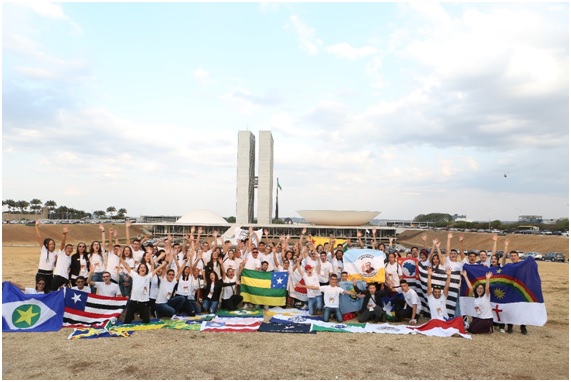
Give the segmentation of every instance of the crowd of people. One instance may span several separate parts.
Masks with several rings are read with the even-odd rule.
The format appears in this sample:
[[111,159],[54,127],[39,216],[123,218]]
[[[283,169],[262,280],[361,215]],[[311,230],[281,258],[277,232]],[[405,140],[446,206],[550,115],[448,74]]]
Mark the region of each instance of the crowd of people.
[[[369,283],[365,289],[360,289],[355,280],[349,280],[343,261],[343,245],[331,235],[328,242],[316,246],[305,228],[297,241],[283,234],[276,242],[269,239],[269,230],[264,228],[262,238],[250,227],[247,239],[239,240],[235,246],[228,240],[220,241],[216,230],[209,238],[205,237],[202,227],[193,228],[177,242],[170,234],[165,238],[152,240],[148,237],[131,240],[129,220],[125,223],[126,245],[119,244],[117,231],[110,227],[107,240],[105,227],[100,225],[101,241],[93,240],[88,248],[85,242],[78,243],[76,247],[66,242],[68,227],[63,228],[59,249],[53,239],[41,237],[39,219],[35,226],[38,241],[41,247],[35,288],[26,288],[16,283],[25,293],[44,293],[64,287],[106,296],[123,296],[128,298],[124,322],[129,324],[137,313],[143,322],[149,322],[151,317],[169,317],[175,314],[194,315],[204,313],[216,313],[218,309],[252,308],[252,304],[244,303],[240,291],[240,275],[244,269],[266,272],[279,271],[289,273],[286,306],[308,309],[310,315],[322,315],[327,322],[333,315],[338,322],[343,322],[338,300],[342,293],[364,298],[358,316],[358,322],[381,322],[387,319],[382,300],[400,293],[402,298],[395,301],[396,318],[414,325],[418,323],[421,305],[418,293],[408,285],[397,259],[401,257],[418,258],[419,264],[427,269],[428,278],[426,295],[431,318],[450,320],[446,305],[451,272],[460,271],[474,298],[475,315],[471,320],[468,331],[472,333],[491,333],[494,325],[490,297],[490,271],[486,275],[486,284],[472,286],[463,268],[464,264],[478,264],[485,267],[500,267],[505,265],[508,254],[512,263],[519,262],[518,251],[508,252],[509,238],[504,239],[504,252],[496,252],[498,236],[493,234],[491,257],[486,250],[464,254],[463,235],[459,236],[459,251],[451,247],[453,233],[449,233],[445,250],[441,252],[441,243],[435,238],[428,247],[428,235],[423,233],[424,248],[413,247],[406,252],[395,249],[392,237],[388,246],[376,241],[376,228],[370,246],[386,253],[385,283]],[[434,272],[444,273],[448,278],[444,288],[430,283]],[[353,281],[354,289],[349,291],[339,287],[339,281]],[[308,298],[301,302],[295,299],[301,289]],[[358,232],[356,246],[363,248],[362,233]],[[462,315],[458,301],[454,316]],[[521,325],[521,334],[527,334],[526,325]],[[497,324],[501,333],[505,332],[504,324]],[[507,333],[513,333],[513,325],[508,324]]]

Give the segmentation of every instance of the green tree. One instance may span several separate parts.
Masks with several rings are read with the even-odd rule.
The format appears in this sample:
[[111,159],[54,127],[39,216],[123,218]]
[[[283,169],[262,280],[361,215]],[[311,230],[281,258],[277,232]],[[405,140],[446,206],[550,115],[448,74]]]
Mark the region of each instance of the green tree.
[[235,223],[236,221],[236,220],[235,216],[231,216],[224,219],[229,223]]
[[113,206],[111,206],[106,209],[107,213],[109,213],[112,218],[113,214],[118,210]]
[[97,210],[93,212],[93,214],[96,218],[100,218],[105,216],[106,214],[106,212],[102,210]]
[[418,222],[429,222],[441,224],[444,223],[449,223],[453,220],[451,215],[446,213],[431,213],[427,214],[421,214],[415,217],[413,221]]
[[39,213],[37,212],[41,211],[42,205],[42,203],[40,199],[35,198],[30,201],[30,209],[35,213]]
[[23,200],[19,200],[21,201],[16,202],[16,207],[20,209],[21,213],[25,213],[26,211],[26,210],[30,204],[29,202]]
[[6,201],[5,199],[5,204],[10,212],[13,212],[16,207],[16,203],[15,201],[11,199],[7,199]]
[[563,218],[565,219],[558,219],[556,222],[556,226],[557,230],[566,231],[570,230],[569,229],[569,219],[567,218]]
[[128,211],[124,208],[121,208],[117,210],[117,218],[122,218],[120,219],[124,218],[127,212]]
[[44,207],[48,209],[48,217],[53,217],[54,210],[56,209],[57,205],[57,203],[56,202],[52,200],[49,200],[44,203]]

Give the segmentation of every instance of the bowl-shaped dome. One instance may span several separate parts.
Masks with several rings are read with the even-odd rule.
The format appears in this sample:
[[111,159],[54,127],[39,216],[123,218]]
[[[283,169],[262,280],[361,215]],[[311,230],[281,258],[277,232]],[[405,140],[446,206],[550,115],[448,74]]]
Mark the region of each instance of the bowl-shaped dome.
[[229,225],[225,219],[221,216],[211,211],[207,210],[196,210],[183,216],[177,220],[177,223],[187,224],[204,225]]
[[298,213],[308,222],[315,225],[338,226],[356,226],[365,225],[377,216],[381,212],[377,211],[353,211],[331,210],[299,210]]

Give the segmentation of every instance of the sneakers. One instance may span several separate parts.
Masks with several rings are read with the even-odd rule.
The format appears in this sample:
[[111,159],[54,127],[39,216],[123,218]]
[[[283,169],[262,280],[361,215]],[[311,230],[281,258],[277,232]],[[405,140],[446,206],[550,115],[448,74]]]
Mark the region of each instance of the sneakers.
[[305,304],[300,308],[303,310],[307,310],[308,309],[308,305],[306,304]]
[[527,328],[524,326],[522,326],[521,329],[521,334],[526,335],[527,335]]
[[501,333],[505,333],[505,331],[502,327],[499,331]]

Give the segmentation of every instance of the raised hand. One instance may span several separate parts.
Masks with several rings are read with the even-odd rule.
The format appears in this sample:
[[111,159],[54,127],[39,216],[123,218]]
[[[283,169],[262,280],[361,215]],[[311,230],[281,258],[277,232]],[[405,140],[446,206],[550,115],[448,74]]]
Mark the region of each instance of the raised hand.
[[447,237],[449,238],[447,239],[452,239],[454,236],[452,232],[449,232]]
[[216,230],[213,231],[213,236],[216,237],[218,236],[218,231]]
[[447,276],[451,276],[452,272],[452,270],[449,266],[446,270],[446,272]]
[[361,231],[357,231],[357,237],[360,238],[362,237],[362,232]]
[[437,246],[438,241],[439,243],[438,239],[433,239],[432,242],[433,240],[433,245],[436,246]]
[[131,222],[131,221],[127,219],[125,222],[126,227],[130,227],[132,223]]
[[485,276],[486,276],[486,280],[490,280],[490,279],[492,276],[492,272],[487,272]]
[[426,241],[428,237],[427,233],[423,233],[421,236],[421,239],[424,241]]
[[459,235],[459,240],[461,243],[464,239],[464,235]]
[[202,227],[198,227],[197,233],[200,235],[201,233],[202,235],[203,229]]
[[377,231],[377,229],[375,228],[372,229],[372,234],[375,235],[376,235]]
[[264,229],[263,233],[265,234],[263,235],[267,235],[265,236],[269,235],[269,229],[265,228],[267,229]]
[[433,274],[432,267],[428,267],[427,270],[428,275],[432,276],[431,275]]
[[63,229],[63,233],[66,234],[70,231],[69,230],[67,226],[64,226]]
[[497,242],[498,236],[495,232],[492,236],[492,240],[495,242]]
[[302,230],[302,235],[305,235],[307,231],[307,228],[304,227]]
[[99,225],[99,229],[103,232],[105,230],[103,225],[100,223]]
[[190,232],[192,234],[194,234],[195,230],[195,226],[192,226]]
[[440,248],[441,242],[438,240],[437,239],[436,246],[438,248]]
[[510,241],[507,237],[504,242],[505,246],[508,246]]
[[35,221],[35,225],[38,226],[41,224],[40,219],[38,219]]

